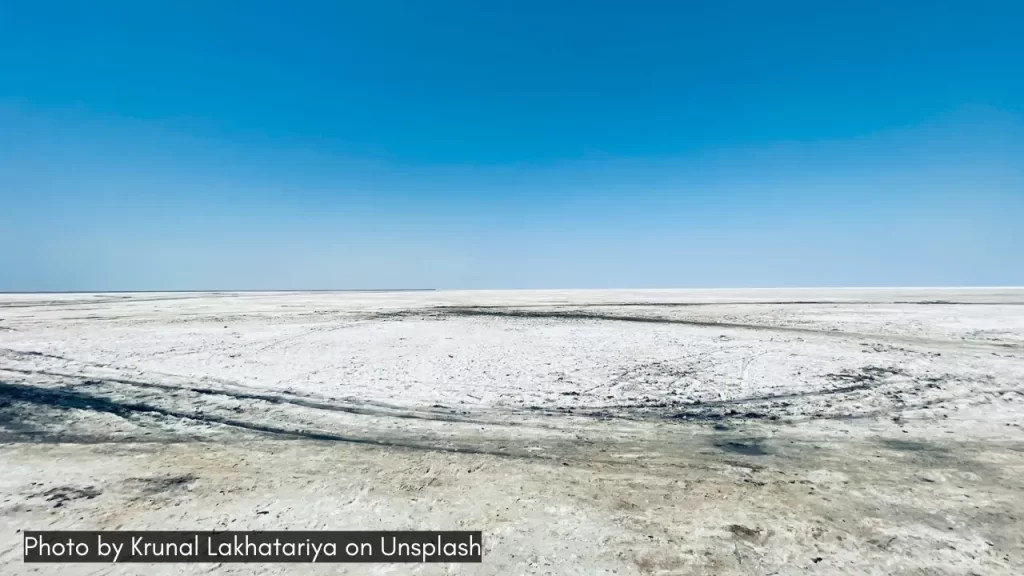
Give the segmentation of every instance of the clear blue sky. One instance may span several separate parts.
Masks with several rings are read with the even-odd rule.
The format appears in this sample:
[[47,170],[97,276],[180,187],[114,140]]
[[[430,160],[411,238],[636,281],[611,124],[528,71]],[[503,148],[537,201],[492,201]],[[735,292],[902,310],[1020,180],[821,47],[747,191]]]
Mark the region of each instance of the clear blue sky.
[[418,2],[0,1],[0,286],[0,290],[260,289],[413,287],[496,288],[937,285],[1022,285],[1024,276],[1024,2],[867,1],[561,2]]

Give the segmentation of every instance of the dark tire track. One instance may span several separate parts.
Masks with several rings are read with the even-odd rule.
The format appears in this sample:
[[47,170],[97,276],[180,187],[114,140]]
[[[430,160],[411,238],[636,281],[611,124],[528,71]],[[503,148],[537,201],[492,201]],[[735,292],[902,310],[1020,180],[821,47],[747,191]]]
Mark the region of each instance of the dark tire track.
[[29,370],[0,367],[0,371],[12,372],[29,376],[38,375],[72,379],[80,381],[76,386],[86,386],[109,383],[174,392],[191,392],[204,395],[222,396],[238,400],[260,401],[282,405],[292,405],[306,408],[365,416],[459,423],[516,426],[526,424],[514,422],[497,422],[489,420],[466,418],[448,414],[432,412],[426,414],[404,411],[333,404],[309,399],[277,395],[253,393],[194,386],[183,386],[109,377],[95,377],[43,370]]
[[444,446],[405,441],[349,436],[319,431],[289,429],[206,414],[199,415],[136,402],[121,402],[73,390],[44,388],[0,381],[0,400],[12,403],[19,402],[39,406],[64,410],[71,409],[111,414],[126,419],[142,414],[181,419],[206,424],[216,424],[247,431],[272,435],[280,438],[322,441],[339,442],[425,451],[479,454],[507,457],[545,459],[554,458],[546,455],[522,454],[469,446]]
[[824,336],[868,340],[888,340],[914,344],[956,348],[997,349],[1024,349],[1024,344],[974,341],[951,341],[886,334],[870,334],[848,331],[826,330],[793,326],[780,326],[727,322],[708,320],[671,318],[644,316],[608,314],[592,312],[575,311],[569,312],[487,308],[451,308],[436,309],[435,316],[442,318],[447,315],[469,317],[473,316],[526,319],[584,320],[657,324],[668,324],[701,327],[821,335]]

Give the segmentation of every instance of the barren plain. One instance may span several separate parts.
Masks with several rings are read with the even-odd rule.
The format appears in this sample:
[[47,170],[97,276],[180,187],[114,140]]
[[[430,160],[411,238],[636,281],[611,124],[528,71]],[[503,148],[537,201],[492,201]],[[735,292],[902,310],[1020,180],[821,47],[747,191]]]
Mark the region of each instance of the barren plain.
[[[472,292],[275,292],[52,294],[0,295],[0,574],[690,574],[759,576],[809,574],[1020,575],[1024,566],[1024,289],[854,289]],[[486,546],[482,564],[23,565],[21,530],[264,530],[482,529]]]

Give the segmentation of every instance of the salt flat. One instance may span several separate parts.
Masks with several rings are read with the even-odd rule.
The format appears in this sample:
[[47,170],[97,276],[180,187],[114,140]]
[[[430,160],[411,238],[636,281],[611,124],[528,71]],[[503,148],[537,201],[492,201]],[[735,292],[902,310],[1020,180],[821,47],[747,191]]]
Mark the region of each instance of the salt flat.
[[[569,291],[42,294],[0,296],[0,535],[0,564],[12,573],[26,572],[17,529],[482,529],[487,540],[484,564],[401,566],[397,573],[535,574],[1024,574],[1024,418],[1024,288],[907,289]],[[395,566],[224,565],[218,573],[395,573]],[[122,567],[65,565],[47,567],[56,574],[136,573]],[[206,572],[210,566],[155,566],[146,573]]]

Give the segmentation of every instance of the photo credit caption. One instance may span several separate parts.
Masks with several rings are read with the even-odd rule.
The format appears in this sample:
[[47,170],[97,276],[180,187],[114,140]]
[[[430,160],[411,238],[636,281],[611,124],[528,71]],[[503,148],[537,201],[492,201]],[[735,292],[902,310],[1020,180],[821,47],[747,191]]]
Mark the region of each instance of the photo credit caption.
[[29,563],[130,563],[273,562],[318,563],[359,562],[374,563],[480,563],[483,555],[482,531],[222,531],[26,531],[23,536],[23,560]]

